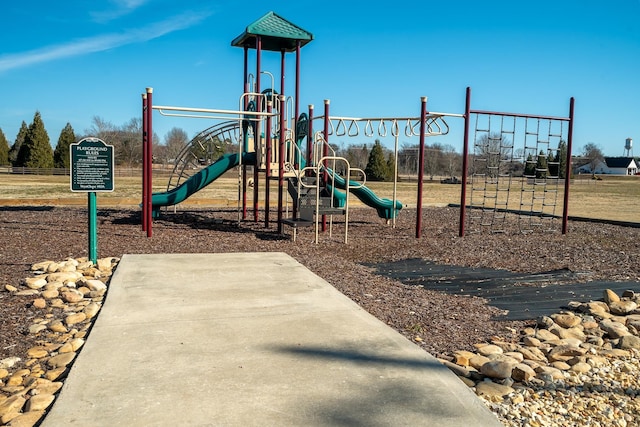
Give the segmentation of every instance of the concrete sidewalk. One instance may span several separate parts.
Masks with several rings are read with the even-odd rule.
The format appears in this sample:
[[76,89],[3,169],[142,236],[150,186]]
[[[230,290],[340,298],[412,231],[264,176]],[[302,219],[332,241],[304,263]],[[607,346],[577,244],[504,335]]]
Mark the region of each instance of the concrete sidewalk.
[[500,422],[458,378],[431,356],[367,312],[288,255],[281,253],[235,253],[221,254],[124,255],[111,281],[106,301],[91,332],[43,426],[337,426],[501,426]]

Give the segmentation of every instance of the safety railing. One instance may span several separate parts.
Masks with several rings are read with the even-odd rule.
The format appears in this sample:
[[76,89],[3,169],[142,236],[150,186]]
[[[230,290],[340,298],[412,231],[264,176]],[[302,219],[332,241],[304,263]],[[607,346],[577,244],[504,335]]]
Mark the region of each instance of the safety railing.
[[[349,205],[349,196],[352,189],[362,188],[366,181],[366,176],[363,170],[351,167],[347,159],[336,155],[321,157],[315,165],[306,167],[300,170],[300,177],[305,176],[307,171],[312,171],[316,178],[313,184],[305,183],[302,179],[298,179],[298,195],[302,187],[311,188],[315,188],[316,205],[315,208],[315,243],[319,243],[319,238],[321,203],[320,194],[323,187],[323,176],[326,174],[330,183],[330,207],[334,209],[334,202],[336,194],[336,170],[325,166],[326,162],[331,162],[334,168],[337,161],[345,163],[346,177],[344,187],[345,194],[344,213],[345,218],[344,235],[344,243],[348,243]],[[363,182],[353,186],[349,178],[353,173],[362,174]],[[333,221],[333,214],[329,215],[329,237],[332,237]]]

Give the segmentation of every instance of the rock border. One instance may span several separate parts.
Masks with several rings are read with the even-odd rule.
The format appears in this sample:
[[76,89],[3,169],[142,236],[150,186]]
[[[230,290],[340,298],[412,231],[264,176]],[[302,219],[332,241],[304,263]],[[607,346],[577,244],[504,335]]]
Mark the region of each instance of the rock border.
[[34,319],[27,332],[37,337],[37,345],[29,349],[24,360],[16,356],[0,360],[0,426],[27,427],[40,423],[54,402],[68,372],[85,341],[95,318],[100,311],[110,278],[120,259],[113,257],[98,259],[96,264],[84,258],[69,258],[63,262],[44,261],[32,265],[33,277],[24,278],[21,288],[11,285],[5,285],[4,290],[18,296],[33,297],[32,305],[40,310],[42,315]]
[[531,426],[570,425],[614,426],[623,427],[640,425],[640,390],[638,379],[640,368],[640,296],[629,289],[620,296],[607,288],[601,301],[569,302],[569,310],[537,318],[536,326],[522,329],[519,342],[508,342],[496,336],[490,343],[477,343],[474,351],[456,351],[450,360],[438,359],[474,391],[506,426]]

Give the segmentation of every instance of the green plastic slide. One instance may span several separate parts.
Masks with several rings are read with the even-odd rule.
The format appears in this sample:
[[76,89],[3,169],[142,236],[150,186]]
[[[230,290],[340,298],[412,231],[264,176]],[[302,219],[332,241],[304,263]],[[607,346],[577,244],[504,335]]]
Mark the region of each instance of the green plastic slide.
[[[350,191],[364,203],[368,206],[374,208],[377,212],[380,218],[389,219],[393,219],[403,207],[403,205],[400,201],[396,200],[395,205],[395,210],[393,200],[380,198],[369,188],[365,186],[359,187],[360,183],[353,181],[349,181]],[[333,176],[336,187],[342,190],[346,190],[346,179],[338,174],[334,174],[331,169],[327,169],[328,173]],[[334,192],[334,198],[341,200],[346,200],[346,194],[342,192]],[[327,190],[331,191],[330,186]]]
[[[397,218],[397,215],[404,205],[396,199],[395,206],[395,211],[393,201],[389,199],[383,199],[378,196],[369,188],[365,186],[361,186],[361,183],[349,180],[350,192],[355,195],[359,199],[368,206],[376,209],[377,213],[380,218],[389,219]],[[334,181],[337,188],[342,190],[346,190],[346,179],[339,174],[333,172],[332,168],[326,168],[327,172],[334,177]],[[346,193],[339,191],[334,191],[333,197],[338,206],[343,207],[346,201]],[[306,163],[304,159],[298,159],[303,169]],[[331,193],[331,185],[329,184],[327,190]]]
[[[221,157],[215,162],[199,171],[178,186],[166,192],[158,193],[154,193],[152,196],[153,214],[159,212],[160,207],[174,205],[180,203],[192,195],[210,184],[226,172],[239,164],[239,153],[232,153],[226,154]],[[255,164],[255,153],[244,153],[242,159],[243,163],[248,164]]]

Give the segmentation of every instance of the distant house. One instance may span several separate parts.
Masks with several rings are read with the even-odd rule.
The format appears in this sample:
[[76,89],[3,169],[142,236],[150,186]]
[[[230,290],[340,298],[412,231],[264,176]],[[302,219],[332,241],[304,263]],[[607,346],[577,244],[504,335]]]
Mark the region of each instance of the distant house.
[[600,174],[625,175],[634,175],[638,173],[638,166],[636,163],[634,158],[630,157],[604,157],[603,161],[599,160],[595,162],[593,169],[591,164],[585,164],[577,168],[577,173]]

